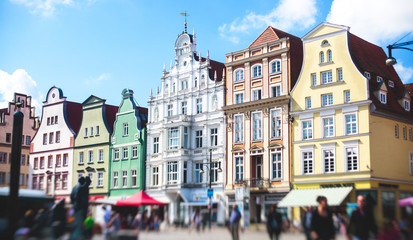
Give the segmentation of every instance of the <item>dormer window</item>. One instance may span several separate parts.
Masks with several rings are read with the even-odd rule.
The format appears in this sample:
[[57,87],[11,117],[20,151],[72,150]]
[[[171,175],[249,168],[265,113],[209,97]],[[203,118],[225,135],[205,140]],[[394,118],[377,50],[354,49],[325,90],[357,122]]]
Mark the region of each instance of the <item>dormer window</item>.
[[261,77],[262,75],[262,66],[260,65],[254,65],[252,68],[252,78],[254,78]]
[[389,87],[395,88],[394,87],[394,82],[390,80],[389,81],[388,83]]
[[275,60],[270,63],[270,73],[272,74],[281,72],[281,61],[278,59]]
[[369,72],[364,72],[364,76],[368,79],[372,78],[371,77]]
[[324,52],[320,52],[320,63],[324,63],[325,61],[325,57]]
[[377,76],[377,82],[383,82],[383,78],[379,76]]
[[387,98],[386,94],[387,96],[386,92],[382,91],[379,91],[379,99],[381,103],[386,104],[387,102]]
[[410,111],[410,100],[403,100],[403,106],[405,110],[406,111]]
[[235,69],[234,76],[234,82],[237,83],[235,82],[240,82],[244,81],[244,70],[242,69],[237,69],[236,71]]

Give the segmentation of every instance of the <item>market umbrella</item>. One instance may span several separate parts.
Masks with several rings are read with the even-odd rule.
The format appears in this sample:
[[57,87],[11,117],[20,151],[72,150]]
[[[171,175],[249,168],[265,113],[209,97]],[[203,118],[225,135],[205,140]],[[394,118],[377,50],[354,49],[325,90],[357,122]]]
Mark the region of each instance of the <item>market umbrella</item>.
[[413,197],[407,197],[409,198],[405,198],[398,201],[399,205],[400,206],[404,207],[405,206],[413,206]]
[[137,193],[127,198],[120,200],[117,201],[115,205],[116,206],[133,206],[138,207],[144,205],[157,205],[162,206],[166,205],[165,203],[158,201],[154,199],[148,195],[142,190]]

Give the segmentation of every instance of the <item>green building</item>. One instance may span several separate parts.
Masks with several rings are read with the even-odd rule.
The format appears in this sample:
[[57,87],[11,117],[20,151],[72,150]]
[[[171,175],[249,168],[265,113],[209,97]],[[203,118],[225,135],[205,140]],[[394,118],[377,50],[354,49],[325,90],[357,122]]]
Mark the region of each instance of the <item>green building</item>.
[[146,126],[148,114],[147,108],[138,107],[133,98],[133,91],[125,88],[122,92],[122,101],[119,107],[114,126],[114,130],[111,137],[110,158],[110,165],[109,196],[122,197],[130,196],[144,189],[145,183],[146,138]]
[[79,176],[89,176],[92,181],[89,191],[92,200],[108,196],[109,188],[109,167],[110,157],[109,146],[110,140],[113,130],[113,125],[115,120],[118,107],[105,104],[105,100],[92,95],[82,103],[82,119],[78,134],[75,138],[74,146],[73,169],[73,176],[72,180],[73,186],[77,183]]

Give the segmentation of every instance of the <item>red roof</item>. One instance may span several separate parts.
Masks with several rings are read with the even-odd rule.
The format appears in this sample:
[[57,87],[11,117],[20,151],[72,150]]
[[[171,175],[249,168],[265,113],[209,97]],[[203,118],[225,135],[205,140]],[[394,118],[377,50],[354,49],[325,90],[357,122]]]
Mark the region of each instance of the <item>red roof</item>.
[[142,205],[157,205],[162,206],[166,205],[165,203],[158,201],[154,199],[148,195],[142,190],[137,193],[127,198],[120,200],[116,202],[115,206],[134,206],[138,207]]
[[118,111],[118,107],[116,106],[110,105],[106,105],[105,103],[104,107],[106,122],[110,130],[110,133],[114,133],[113,132],[114,123],[116,119],[116,114]]
[[[375,106],[382,110],[403,115],[410,118],[413,116],[413,111],[408,112],[399,104],[399,100],[403,98],[403,95],[406,89],[404,84],[403,84],[393,66],[387,66],[385,63],[387,56],[382,48],[364,40],[350,33],[349,34],[350,51],[353,61],[361,73],[368,72],[370,73],[369,88],[370,94],[370,98]],[[383,77],[383,82],[387,89],[387,103],[383,105],[374,94],[379,90],[380,84],[377,80],[377,76]],[[394,87],[389,86],[389,80],[393,81]],[[410,85],[407,90],[411,89]]]
[[69,128],[70,128],[74,131],[75,135],[78,133],[81,124],[82,118],[82,104],[74,102],[66,101],[66,110],[65,114],[68,121]]

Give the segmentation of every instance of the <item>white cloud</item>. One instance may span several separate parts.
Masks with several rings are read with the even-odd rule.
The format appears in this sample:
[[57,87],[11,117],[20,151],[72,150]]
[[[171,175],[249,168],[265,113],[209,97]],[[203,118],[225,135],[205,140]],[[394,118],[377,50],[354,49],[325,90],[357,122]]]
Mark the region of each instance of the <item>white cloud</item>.
[[36,14],[40,14],[46,17],[50,17],[54,15],[54,11],[55,12],[57,7],[62,6],[62,7],[73,6],[75,1],[71,0],[9,0],[12,2],[19,4],[21,4],[28,8],[31,13]]
[[327,17],[327,21],[332,23],[344,25],[351,27],[350,31],[354,34],[366,40],[377,44],[386,45],[391,44],[398,40],[406,34],[413,31],[413,5],[411,0],[400,0],[396,1],[392,0],[334,0],[332,4],[330,12]]
[[411,68],[404,66],[402,61],[398,61],[398,62],[394,67],[403,83],[406,83],[413,82],[413,68]]
[[85,80],[85,83],[88,85],[94,85],[99,84],[104,81],[107,80],[109,80],[111,78],[111,74],[109,73],[104,73],[100,75],[96,78],[89,78]]
[[266,15],[262,15],[251,12],[242,18],[237,18],[229,24],[223,24],[218,28],[220,36],[225,39],[234,43],[239,43],[239,34],[248,34],[250,30],[263,29],[268,26],[272,26],[283,31],[289,31],[294,28],[305,29],[314,24],[316,20],[317,9],[315,0],[281,0],[278,5],[267,14]]
[[38,90],[37,84],[27,72],[23,69],[17,69],[11,74],[4,71],[0,70],[0,108],[4,108],[8,107],[8,103],[12,101],[14,96],[15,92],[24,94],[28,95],[32,97],[32,106],[36,107],[37,115],[41,109],[42,105],[43,96],[39,89]]

